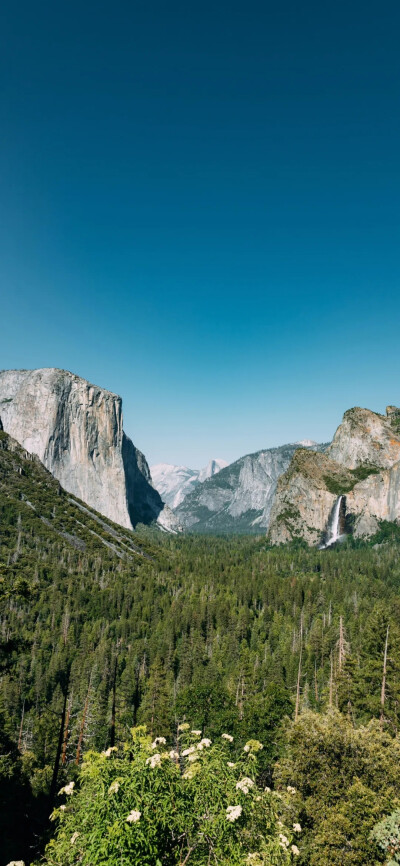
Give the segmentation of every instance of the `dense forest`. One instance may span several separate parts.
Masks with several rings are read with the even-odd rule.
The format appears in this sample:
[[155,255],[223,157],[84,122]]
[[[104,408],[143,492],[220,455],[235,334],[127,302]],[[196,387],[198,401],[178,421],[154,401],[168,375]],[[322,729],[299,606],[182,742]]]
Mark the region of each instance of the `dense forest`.
[[[296,863],[322,866],[400,862],[400,532],[387,523],[368,544],[350,540],[339,547],[317,552],[299,544],[281,548],[269,548],[265,537],[178,537],[143,528],[134,533],[117,527],[66,493],[42,466],[0,432],[0,812],[1,866],[15,859],[53,864],[198,863]],[[131,790],[140,771],[146,780],[152,766],[151,745],[159,739],[175,757],[160,773],[160,787],[141,789],[141,802],[154,810],[167,790],[175,805],[166,810],[154,838],[126,836],[100,844],[118,818],[118,805],[111,821],[97,792]],[[231,809],[223,794],[237,789],[224,768],[242,768],[253,808],[243,806],[199,843],[203,804],[221,791],[221,809]],[[186,772],[180,758],[186,749],[197,757],[199,772],[181,789]],[[80,831],[90,802],[92,836]],[[67,829],[71,839],[81,832],[82,846],[65,848]],[[235,826],[235,839],[225,843],[224,826]],[[69,806],[61,812],[59,792],[63,786]],[[189,832],[187,814],[199,816]],[[293,838],[281,832],[279,828],[291,825]],[[224,750],[229,745],[231,758],[228,765]],[[134,833],[136,819],[132,817],[128,829]],[[196,736],[208,747],[199,751]]]

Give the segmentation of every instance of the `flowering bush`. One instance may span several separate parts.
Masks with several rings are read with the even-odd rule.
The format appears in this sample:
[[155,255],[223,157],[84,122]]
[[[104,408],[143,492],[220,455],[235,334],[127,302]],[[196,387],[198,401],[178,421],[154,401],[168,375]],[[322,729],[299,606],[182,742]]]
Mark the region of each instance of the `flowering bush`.
[[385,863],[389,866],[393,866],[400,863],[400,810],[398,809],[389,816],[384,819],[375,826],[371,834],[371,839],[377,844],[378,848],[386,857]]
[[124,750],[88,754],[75,787],[66,786],[62,791],[68,798],[51,816],[57,823],[56,834],[47,847],[45,861],[48,866],[71,866],[78,863],[84,866],[179,866],[205,866],[209,863],[231,866],[253,863],[257,866],[286,866],[298,852],[291,833],[278,818],[275,807],[276,799],[269,790],[261,790],[256,783],[258,742],[251,741],[234,764],[229,760],[230,737],[213,742],[205,738],[199,741],[199,731],[181,730],[176,748],[171,751],[153,751],[164,744],[161,738],[151,741],[143,727],[132,730],[133,740]]

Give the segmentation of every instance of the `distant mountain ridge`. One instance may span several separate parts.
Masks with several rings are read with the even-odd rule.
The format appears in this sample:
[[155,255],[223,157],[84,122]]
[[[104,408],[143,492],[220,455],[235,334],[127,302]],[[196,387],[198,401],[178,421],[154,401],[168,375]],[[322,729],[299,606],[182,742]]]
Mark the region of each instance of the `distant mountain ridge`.
[[184,499],[198,484],[202,483],[216,474],[229,464],[223,459],[211,459],[205,468],[198,470],[194,470],[184,466],[163,463],[152,466],[150,470],[153,485],[159,493],[164,502],[171,508],[175,509],[182,503]]
[[[184,530],[199,533],[211,534],[236,533],[263,533],[267,531],[278,479],[287,469],[295,452],[299,447],[299,442],[267,449],[242,457],[190,491],[174,512]],[[302,447],[325,450],[328,446],[313,444]]]

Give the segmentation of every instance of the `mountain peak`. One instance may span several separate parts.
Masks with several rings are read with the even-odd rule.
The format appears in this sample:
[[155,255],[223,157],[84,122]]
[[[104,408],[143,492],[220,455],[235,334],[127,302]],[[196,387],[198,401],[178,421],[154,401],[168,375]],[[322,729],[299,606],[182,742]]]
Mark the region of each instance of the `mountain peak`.
[[213,476],[228,465],[225,460],[218,458],[212,458],[207,465],[207,466],[200,470],[191,469],[187,467],[164,463],[160,463],[152,466],[150,471],[153,485],[159,493],[162,498],[170,508],[174,509],[181,505],[186,496],[197,486]]

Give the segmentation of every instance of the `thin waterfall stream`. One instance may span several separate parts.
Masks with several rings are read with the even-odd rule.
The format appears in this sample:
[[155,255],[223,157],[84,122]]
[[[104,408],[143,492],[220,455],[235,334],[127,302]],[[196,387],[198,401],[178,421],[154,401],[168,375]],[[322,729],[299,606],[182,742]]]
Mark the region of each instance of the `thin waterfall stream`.
[[321,545],[320,549],[324,549],[332,545],[341,539],[343,535],[340,531],[341,503],[342,505],[343,495],[340,495],[337,499],[333,508],[330,520],[328,526],[328,537],[326,542]]

